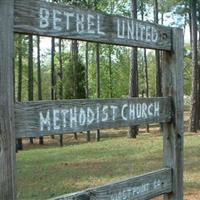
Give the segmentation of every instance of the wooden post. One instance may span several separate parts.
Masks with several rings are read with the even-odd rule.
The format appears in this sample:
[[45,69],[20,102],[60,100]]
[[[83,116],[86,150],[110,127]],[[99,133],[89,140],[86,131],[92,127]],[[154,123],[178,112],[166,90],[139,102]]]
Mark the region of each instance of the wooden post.
[[163,76],[163,92],[164,96],[172,96],[172,101],[174,112],[174,117],[171,123],[164,123],[163,130],[164,144],[163,142],[164,148],[164,159],[165,167],[169,167],[173,169],[173,181],[172,179],[173,187],[173,192],[165,196],[165,199],[170,200],[183,200],[183,80],[182,76],[183,72],[183,33],[181,29],[172,29],[173,37],[173,50],[170,52],[165,52],[164,55]]
[[14,109],[13,103],[14,105],[13,84],[13,27],[14,17],[13,19],[14,0],[0,0],[0,61],[0,120],[0,200],[12,200],[16,199],[15,182],[15,142],[14,119]]
[[[81,11],[80,9],[72,9],[55,4],[51,4],[40,0],[15,0],[15,17],[13,18],[13,12],[14,0],[0,0],[0,45],[0,149],[0,199],[15,199],[15,145],[13,101],[13,79],[12,75],[13,39],[13,20],[15,21],[14,28],[15,32],[35,34],[63,38],[121,45],[135,47],[141,47],[161,50],[165,50],[164,55],[162,83],[163,83],[162,92],[165,97],[161,98],[153,98],[113,99],[81,100],[42,102],[35,102],[19,103],[15,105],[16,125],[15,123],[17,138],[46,134],[51,135],[56,133],[59,134],[83,131],[94,129],[111,128],[136,125],[157,122],[163,123],[164,149],[164,161],[165,169],[152,174],[144,175],[135,179],[128,180],[128,192],[131,188],[138,187],[138,181],[143,180],[140,184],[142,186],[146,184],[146,187],[156,191],[149,190],[149,194],[137,194],[139,199],[145,199],[155,197],[164,193],[166,200],[183,200],[183,77],[183,33],[181,29],[173,29],[146,22],[142,22],[135,19],[105,15],[101,13]],[[99,199],[106,199],[105,194],[109,194],[110,189],[115,189],[111,195],[115,195],[120,196],[127,193],[126,184],[123,191],[124,181],[111,186],[93,190],[75,194],[81,198],[89,199],[91,194]],[[52,112],[60,113],[64,110],[69,112],[70,109],[76,113],[81,110],[85,120],[75,120],[72,114],[66,126],[51,126],[52,122],[57,120],[45,118],[42,113],[48,113],[51,107]],[[83,21],[92,29],[87,31],[83,26],[78,26],[76,15],[81,13],[87,20],[88,16],[98,22],[91,26],[90,20]],[[135,26],[139,24],[145,28],[135,31],[140,38],[134,37],[135,33],[131,35],[127,29],[121,33],[119,28],[124,24]],[[150,111],[132,119],[134,114],[130,114],[130,104],[133,112],[133,105],[137,103],[141,105],[147,105],[142,109]],[[97,44],[97,86],[100,86],[99,59],[99,44]],[[59,24],[55,24],[55,17],[49,17],[54,10],[60,11]],[[66,25],[66,18],[63,11],[73,13],[70,24]],[[42,16],[38,20],[38,12],[41,11],[41,6],[45,8],[48,20]],[[108,109],[106,117],[98,117],[103,114],[103,110]],[[87,118],[89,111],[92,113],[92,120],[87,120]],[[97,98],[100,98],[100,87],[97,87]],[[159,182],[156,177],[162,177],[164,171],[164,177]],[[169,187],[162,189],[166,181]],[[113,105],[120,111],[115,113]],[[97,131],[97,141],[101,134]],[[151,110],[154,104],[154,116]],[[103,196],[97,196],[102,191]],[[136,194],[131,191],[130,195]],[[40,115],[40,121],[37,119]],[[116,189],[118,184],[119,190]],[[54,23],[53,26],[48,25]],[[61,117],[58,121],[62,121]],[[131,187],[129,183],[133,183]]]

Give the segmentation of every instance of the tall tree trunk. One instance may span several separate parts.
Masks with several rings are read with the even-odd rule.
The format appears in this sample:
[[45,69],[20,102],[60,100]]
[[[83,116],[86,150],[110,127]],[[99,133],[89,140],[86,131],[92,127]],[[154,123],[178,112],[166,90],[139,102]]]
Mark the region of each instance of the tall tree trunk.
[[[71,58],[73,69],[73,98],[77,99],[78,94],[77,93],[77,85],[78,84],[77,80],[78,82],[77,77],[77,73],[78,57],[78,44],[77,40],[72,40],[71,45]],[[77,140],[78,140],[78,137],[76,131],[74,134],[74,139]]]
[[42,100],[42,85],[41,72],[41,68],[40,53],[40,36],[37,36],[37,64],[38,70],[37,68],[38,82],[38,100]]
[[[145,67],[144,65],[145,73],[145,87],[146,93],[145,91],[146,94],[147,99],[149,96],[149,88],[148,73],[148,68],[147,57],[147,53],[145,48],[144,50],[144,63]],[[147,133],[149,133],[149,124],[147,124]]]
[[[52,37],[51,42],[51,100],[55,100],[56,98],[56,93],[55,88],[56,84],[55,75],[55,38]],[[51,137],[53,139],[55,138],[53,134]]]
[[[100,98],[100,46],[98,42],[96,45],[96,92],[97,98]],[[96,133],[96,141],[100,141],[100,130],[98,129]]]
[[[198,86],[198,129],[200,129],[200,60],[199,58],[198,68],[199,72],[199,76],[198,81],[199,79]],[[198,5],[197,9],[198,7],[197,11],[198,9],[198,17],[199,15],[198,19],[199,25],[200,23],[200,2],[198,1],[197,7]],[[198,48],[200,52],[200,29],[199,27],[198,33],[199,37],[198,42]]]
[[[148,99],[149,95],[149,89],[148,74],[148,68],[147,57],[147,53],[145,48],[144,51],[144,72],[145,86],[145,90],[146,96]],[[141,12],[142,22],[144,19],[144,3],[145,2],[141,1]],[[148,123],[146,129],[147,133],[149,133],[149,125]]]
[[77,40],[72,40],[71,47],[71,57],[73,69],[73,98],[75,98],[76,99],[78,95],[77,94],[77,73],[78,57],[78,44]]
[[196,0],[192,0],[191,5],[192,14],[191,12],[192,28],[192,88],[191,103],[190,120],[189,127],[189,131],[194,132],[198,131],[197,130],[198,122],[198,99],[199,101],[198,94],[198,79],[199,73],[197,57],[197,2]]
[[[190,45],[192,48],[192,17],[191,12],[189,11],[188,15],[189,15],[189,22],[190,36]],[[189,9],[190,11],[191,10],[191,2],[189,5]]]
[[[156,96],[161,97],[162,95],[162,78],[161,61],[161,55],[159,50],[155,50],[155,54],[156,68]],[[154,13],[154,22],[158,24],[159,24],[159,20],[158,16],[159,12],[158,6],[158,2],[159,1],[155,0]],[[163,126],[161,122],[160,125],[161,133],[162,135]]]
[[[96,45],[96,97],[99,98],[100,98],[100,55],[99,50],[100,52],[100,46],[98,42]],[[100,131],[99,128],[96,132],[96,141],[100,141]],[[97,2],[99,1],[95,0],[94,1],[94,7],[96,11],[98,8],[97,4],[98,4]]]
[[[40,53],[40,36],[37,36],[37,69],[38,85],[38,99],[39,101],[42,100],[42,87],[41,72],[41,68]],[[42,136],[40,136],[39,139],[39,144],[42,145],[44,144],[44,141]]]
[[90,43],[86,42],[85,57],[85,76],[86,88],[85,86],[86,90],[85,88],[86,98],[89,98],[89,82],[88,78],[89,68],[89,53],[88,55],[89,49],[89,44]]
[[18,39],[19,44],[18,59],[18,91],[17,89],[18,93],[17,98],[18,102],[21,102],[22,98],[22,35],[19,34],[19,38]]
[[51,100],[55,100],[56,99],[55,90],[56,81],[55,80],[55,38],[52,38],[51,43],[52,43],[51,50]]
[[[137,97],[138,95],[138,64],[137,57],[138,53],[137,52],[137,48],[133,47],[131,51],[130,68],[129,86],[129,96],[132,97]],[[138,133],[138,127],[136,126],[131,126],[130,128],[129,126],[128,137],[131,138],[136,138],[136,137]],[[131,0],[132,12],[132,17],[135,19],[137,19],[137,0]]]
[[110,44],[109,49],[109,97],[112,98],[113,97],[113,93],[112,78],[112,47]]
[[[31,35],[29,35],[29,48],[28,63],[28,99],[29,101],[33,101],[33,36]],[[33,138],[30,138],[30,143],[33,144]]]
[[164,23],[164,13],[161,13],[161,25],[165,24]]
[[[18,88],[17,92],[18,90],[17,98],[18,102],[21,102],[22,98],[22,36],[23,35],[19,34],[18,43],[19,41],[18,59]],[[23,150],[23,147],[22,138],[19,138],[17,141],[17,150]]]
[[59,71],[58,75],[60,83],[59,86],[59,99],[63,99],[63,67],[62,52],[62,39],[59,39]]
[[144,51],[144,56],[145,70],[145,85],[146,93],[146,97],[149,97],[149,88],[148,73],[148,68],[147,57],[147,53],[145,48]]
[[[85,58],[85,77],[86,87],[85,87],[86,89],[85,94],[86,92],[86,97],[88,100],[89,96],[89,86],[88,75],[89,61],[89,57],[88,53],[89,49],[89,44],[90,43],[86,42]],[[88,130],[87,133],[87,139],[86,137],[87,142],[90,142],[91,141],[91,137],[90,130]]]
[[[162,95],[162,78],[161,67],[160,58],[160,54],[159,50],[155,50],[156,67],[156,96],[161,97]],[[158,14],[159,10],[158,12],[158,2],[159,1],[155,0],[154,13],[154,22],[158,24],[159,23]]]
[[[58,75],[59,79],[59,99],[63,99],[63,67],[62,52],[62,39],[59,39],[59,71]],[[61,133],[60,138],[60,146],[63,147],[63,136]]]

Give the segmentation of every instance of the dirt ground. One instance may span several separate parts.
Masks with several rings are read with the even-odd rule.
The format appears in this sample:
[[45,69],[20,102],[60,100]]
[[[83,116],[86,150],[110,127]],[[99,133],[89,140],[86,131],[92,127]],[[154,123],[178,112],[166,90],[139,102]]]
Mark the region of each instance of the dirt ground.
[[200,192],[196,192],[193,194],[186,194],[184,198],[186,200],[200,200]]
[[[196,192],[192,194],[185,194],[184,196],[184,200],[200,200],[200,192]],[[153,200],[163,200],[163,197],[156,197],[158,198],[154,198]]]
[[[184,196],[184,200],[200,200],[200,191],[198,192],[194,192],[189,194],[185,194]],[[154,200],[163,200],[163,198],[161,197],[157,197],[159,198],[154,198]]]

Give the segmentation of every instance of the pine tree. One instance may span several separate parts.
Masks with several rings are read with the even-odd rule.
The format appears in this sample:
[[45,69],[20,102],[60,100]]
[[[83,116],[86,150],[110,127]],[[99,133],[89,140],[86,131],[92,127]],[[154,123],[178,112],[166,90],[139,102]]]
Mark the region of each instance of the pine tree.
[[199,112],[198,105],[198,99],[199,101],[198,94],[198,73],[199,75],[197,52],[197,2],[196,0],[192,0],[191,3],[191,11],[192,29],[192,89],[191,102],[190,121],[189,127],[189,131],[194,132],[196,132],[198,127],[198,110]]
[[[137,97],[138,95],[138,61],[137,59],[138,55],[138,51],[136,47],[133,47],[131,51],[130,68],[129,88],[129,96],[132,97]],[[129,126],[128,137],[131,138],[136,138],[136,137],[138,133],[138,127],[136,126],[131,126],[130,128]],[[132,11],[131,13],[133,18],[136,19],[137,19],[137,0],[131,0]]]

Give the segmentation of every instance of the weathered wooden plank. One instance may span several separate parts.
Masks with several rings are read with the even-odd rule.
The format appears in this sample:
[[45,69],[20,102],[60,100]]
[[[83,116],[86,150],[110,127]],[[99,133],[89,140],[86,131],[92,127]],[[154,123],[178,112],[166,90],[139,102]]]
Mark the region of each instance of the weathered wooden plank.
[[15,176],[15,141],[14,118],[14,106],[13,102],[14,98],[13,93],[13,20],[14,4],[14,0],[0,0],[0,200],[12,200],[16,199]]
[[17,103],[15,108],[16,114],[16,132],[17,138],[38,136],[56,134],[61,134],[73,132],[86,131],[94,129],[113,128],[150,123],[161,122],[168,122],[171,120],[172,114],[170,97],[168,98],[139,98],[117,99],[108,99],[86,100],[75,100],[53,101],[48,101]]
[[172,96],[172,100],[174,109],[174,115],[172,123],[164,123],[163,127],[164,145],[164,160],[165,166],[173,169],[173,193],[166,195],[165,199],[168,200],[178,200],[176,199],[183,200],[183,131],[183,87],[183,31],[180,29],[173,29],[173,51],[164,53],[163,78],[163,95],[168,96]]
[[65,195],[58,197],[50,199],[52,200],[124,200],[122,199],[131,200],[144,200],[159,196],[166,193],[170,193],[172,190],[172,173],[171,169],[167,168],[163,169],[146,174],[140,176],[134,177],[105,185],[100,187],[88,189],[84,191],[81,191],[76,193]]
[[171,28],[169,28],[159,25],[123,17],[117,16],[112,16],[107,14],[70,7],[59,4],[48,3],[40,0],[15,0],[15,32],[35,34],[64,38],[83,40],[129,46],[133,46],[157,49],[166,50],[171,50]]

